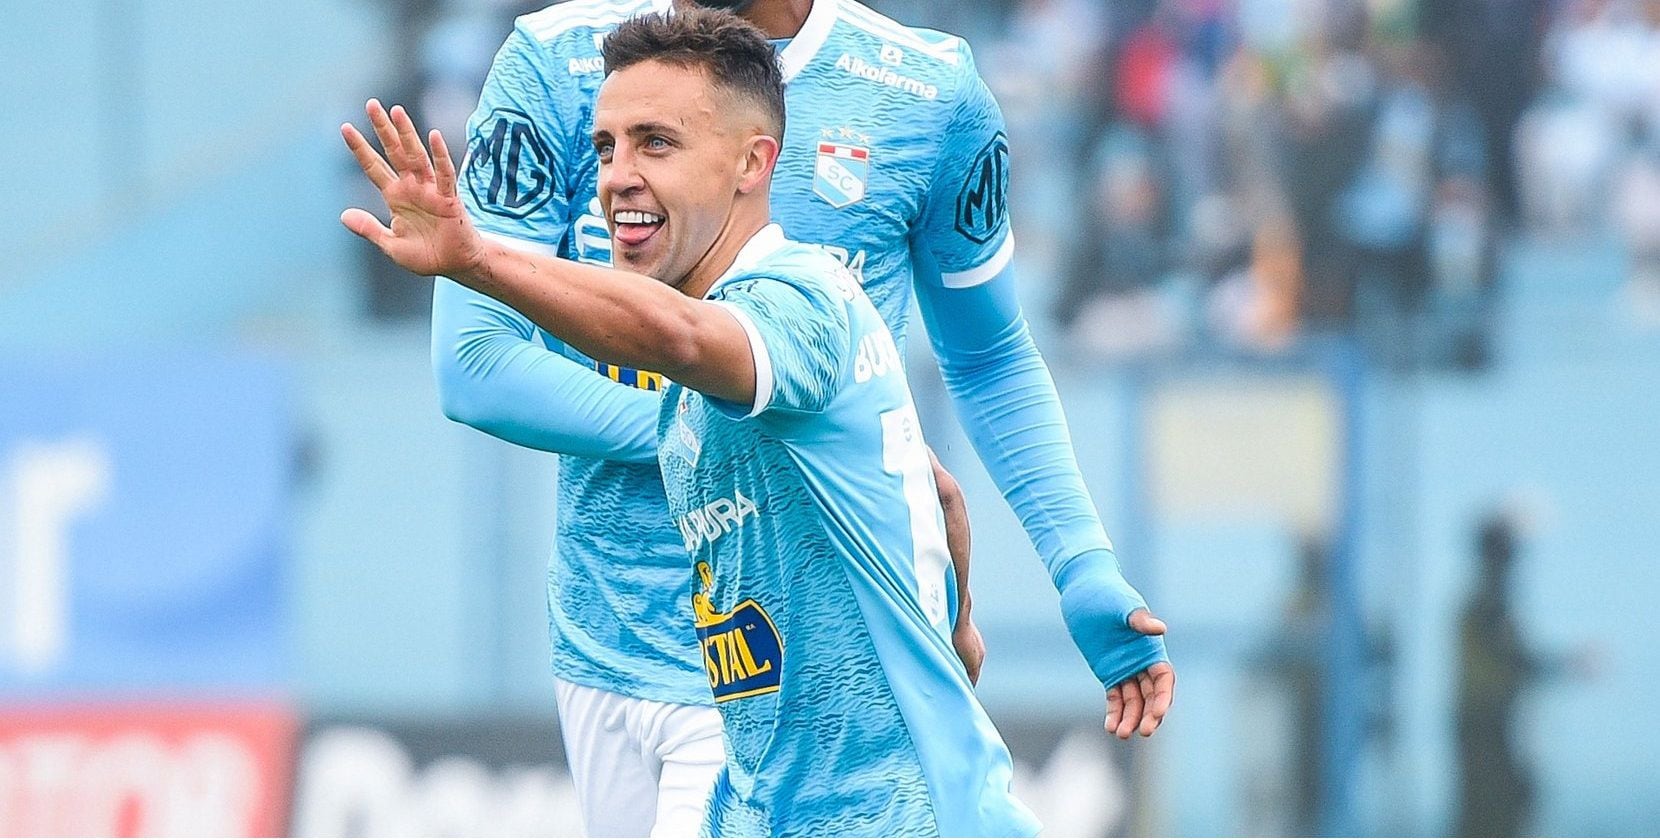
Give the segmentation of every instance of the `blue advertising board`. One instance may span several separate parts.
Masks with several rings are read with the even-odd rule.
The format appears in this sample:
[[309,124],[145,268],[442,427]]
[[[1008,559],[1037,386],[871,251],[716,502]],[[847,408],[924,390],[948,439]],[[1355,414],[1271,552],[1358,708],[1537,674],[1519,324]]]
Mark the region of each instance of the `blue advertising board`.
[[295,459],[290,383],[281,365],[248,356],[179,354],[0,360],[0,698],[188,690],[256,691],[285,683],[284,578],[288,514]]

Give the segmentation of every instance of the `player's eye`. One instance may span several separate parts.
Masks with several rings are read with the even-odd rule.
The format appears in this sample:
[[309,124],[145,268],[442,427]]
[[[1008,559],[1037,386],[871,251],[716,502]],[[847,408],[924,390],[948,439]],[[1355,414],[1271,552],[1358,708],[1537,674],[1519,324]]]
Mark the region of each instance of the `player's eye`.
[[653,135],[646,138],[645,147],[648,151],[665,151],[673,145],[665,138],[659,135]]
[[599,142],[594,144],[595,150],[599,158],[603,162],[608,162],[612,156],[614,149],[614,144],[607,142]]

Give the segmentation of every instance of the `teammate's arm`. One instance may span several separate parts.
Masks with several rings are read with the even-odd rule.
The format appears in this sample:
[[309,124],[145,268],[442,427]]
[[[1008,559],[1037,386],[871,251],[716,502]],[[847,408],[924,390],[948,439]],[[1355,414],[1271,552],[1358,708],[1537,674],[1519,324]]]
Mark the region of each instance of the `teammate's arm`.
[[954,476],[943,467],[931,447],[928,451],[945,522],[947,547],[952,563],[958,596],[958,607],[953,626],[952,640],[954,649],[964,665],[971,684],[976,684],[986,656],[984,641],[971,618],[970,567],[972,547],[971,528],[964,494]]
[[[440,404],[446,416],[504,440],[540,450],[613,460],[642,462],[656,459],[657,395],[618,384],[546,347],[531,320],[503,303],[441,277],[434,284],[431,355]],[[538,69],[536,41],[516,29],[495,58],[471,127],[481,138],[514,139],[514,132],[531,131],[552,159],[531,161],[528,153],[516,155],[509,149],[478,149],[474,167],[541,167],[535,171],[512,171],[510,183],[536,183],[546,199],[529,212],[493,204],[497,196],[466,194],[462,200],[475,219],[503,243],[552,255],[555,247],[541,239],[551,233],[556,243],[568,226],[569,212],[564,195],[561,137],[568,134],[553,104],[568,97],[548,85],[570,83],[563,75],[549,82]]]
[[1162,641],[1163,625],[1147,611],[1145,601],[1126,581],[1079,472],[1053,381],[1033,341],[1017,299],[1012,264],[1013,243],[1006,212],[1008,153],[1000,110],[976,73],[965,48],[966,78],[934,173],[933,186],[915,244],[918,301],[956,413],[996,484],[1017,514],[1060,593],[1063,616],[1076,644],[1108,691],[1108,728],[1121,737],[1155,731],[1173,697],[1174,677]]
[[511,443],[550,452],[619,461],[648,462],[656,458],[656,423],[659,394],[618,384],[541,345],[533,322],[503,303],[442,277],[436,279],[432,320],[432,359],[441,407],[447,417]]
[[365,210],[351,209],[342,214],[342,222],[413,274],[449,276],[468,287],[502,301],[584,353],[619,364],[649,368],[694,389],[723,400],[746,405],[756,401],[756,369],[747,332],[732,312],[718,304],[691,299],[666,285],[635,274],[532,253],[483,238],[469,220],[456,193],[455,173],[447,147],[437,129],[430,132],[431,157],[401,105],[388,112],[372,100],[366,110],[387,157],[380,157],[353,125],[341,126],[346,143],[393,213],[390,229]]

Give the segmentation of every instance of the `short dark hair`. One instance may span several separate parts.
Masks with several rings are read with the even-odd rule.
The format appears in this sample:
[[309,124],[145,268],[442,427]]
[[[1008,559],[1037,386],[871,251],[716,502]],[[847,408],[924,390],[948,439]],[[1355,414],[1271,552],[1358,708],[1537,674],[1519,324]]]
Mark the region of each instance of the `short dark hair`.
[[673,65],[704,70],[714,83],[762,108],[782,143],[785,121],[783,78],[774,48],[761,29],[727,11],[704,8],[686,8],[667,13],[651,13],[625,21],[604,40],[602,48],[606,75],[652,59]]

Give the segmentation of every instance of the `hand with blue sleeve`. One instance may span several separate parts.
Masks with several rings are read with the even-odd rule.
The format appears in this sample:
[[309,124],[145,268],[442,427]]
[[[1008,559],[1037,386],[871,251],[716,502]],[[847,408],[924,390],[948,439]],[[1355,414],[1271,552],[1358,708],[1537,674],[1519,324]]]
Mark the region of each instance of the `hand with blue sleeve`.
[[1060,594],[1063,617],[1071,635],[1107,692],[1107,729],[1122,738],[1157,730],[1173,698],[1175,676],[1163,644],[1164,623],[1151,615],[1142,596],[1126,581],[1080,474],[1056,390],[1019,306],[1012,267],[1013,241],[1007,210],[1009,152],[999,108],[969,61],[934,175],[932,190],[913,244],[917,298],[955,410],[983,463],[1021,521]]

